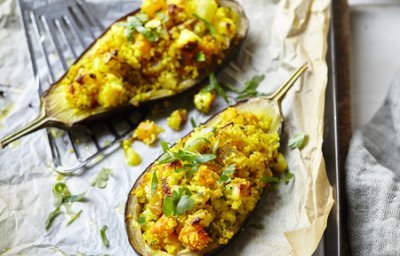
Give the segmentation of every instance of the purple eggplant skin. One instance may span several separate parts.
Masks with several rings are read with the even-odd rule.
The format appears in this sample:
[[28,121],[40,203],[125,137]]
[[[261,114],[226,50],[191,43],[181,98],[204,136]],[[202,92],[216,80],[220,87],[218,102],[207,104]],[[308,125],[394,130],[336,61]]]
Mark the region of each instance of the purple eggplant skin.
[[[172,98],[177,95],[192,88],[197,87],[205,83],[210,73],[202,74],[195,80],[188,82],[188,85],[183,88],[172,95],[168,94],[164,95],[158,95],[151,99],[136,106],[129,103],[113,108],[107,108],[107,109],[98,107],[89,111],[81,111],[78,116],[73,117],[73,114],[68,113],[72,118],[58,118],[58,115],[61,116],[60,111],[54,103],[58,102],[56,90],[57,86],[60,82],[67,74],[67,71],[62,77],[51,86],[49,90],[44,93],[42,97],[42,103],[48,117],[50,126],[54,126],[64,128],[68,128],[74,126],[75,124],[88,123],[97,119],[104,119],[118,113],[131,110],[141,106],[146,106],[151,104],[158,100],[167,99]],[[240,17],[240,24],[238,30],[238,36],[228,49],[225,52],[223,61],[219,64],[211,68],[212,72],[218,73],[228,64],[233,60],[236,55],[240,50],[247,35],[249,26],[249,22],[242,7],[235,0],[221,0],[220,4],[224,6],[229,6],[237,11]],[[74,63],[73,65],[77,64],[84,55],[96,44],[97,40],[106,34],[115,23],[125,21],[130,16],[137,14],[141,10],[138,9],[119,19],[107,28],[103,34],[86,49]]]
[[[137,186],[143,182],[143,177],[146,172],[151,170],[151,166],[155,163],[151,163],[144,171],[133,185],[129,193],[125,209],[125,226],[129,242],[137,254],[144,256],[150,255],[146,249],[145,242],[141,239],[142,233],[140,228],[131,224],[132,219],[136,220],[139,214],[138,213],[139,204],[137,204],[135,195],[133,193]],[[273,116],[271,128],[280,134],[282,130],[283,120],[280,110],[279,102],[273,101],[266,97],[258,97],[244,100],[230,107],[246,111],[254,111],[254,113],[267,113]],[[231,230],[234,234],[227,245],[221,245],[215,242],[210,244],[207,248],[202,251],[196,252],[185,252],[181,254],[179,253],[176,255],[185,256],[193,256],[214,255],[227,246],[229,246],[236,237],[253,212],[254,210],[248,214],[243,222],[236,224]],[[202,124],[202,127],[213,127],[219,120],[221,114],[225,109],[212,116],[209,120]],[[190,136],[191,132],[183,137],[184,138]]]

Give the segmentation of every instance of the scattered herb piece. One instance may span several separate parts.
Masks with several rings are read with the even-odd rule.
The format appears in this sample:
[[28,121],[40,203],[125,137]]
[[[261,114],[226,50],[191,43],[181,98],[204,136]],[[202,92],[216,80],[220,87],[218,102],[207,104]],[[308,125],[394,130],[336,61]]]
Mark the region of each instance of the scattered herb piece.
[[67,223],[67,226],[74,222],[75,220],[79,218],[82,212],[82,210],[80,210],[80,211],[73,215]]
[[223,98],[226,103],[229,103],[228,96],[227,96],[225,91],[218,82],[216,77],[215,73],[211,73],[209,77],[209,79],[210,83],[200,91],[203,92],[210,92],[215,91]]
[[289,171],[288,169],[285,173],[285,175],[282,179],[282,182],[285,182],[286,186],[294,176],[294,174],[290,172]]
[[205,54],[203,52],[199,52],[196,57],[196,60],[199,62],[205,62],[206,60]]
[[198,126],[195,121],[193,117],[191,117],[190,120],[191,124],[194,130],[196,127],[198,127]]
[[160,142],[162,148],[164,153],[166,153],[168,151],[169,147],[169,143],[167,142]]
[[156,30],[151,28],[147,28],[143,25],[147,20],[143,19],[146,17],[142,15],[136,14],[138,15],[128,17],[127,22],[126,22],[121,25],[125,27],[125,32],[124,30],[125,36],[129,39],[127,40],[132,40],[132,33],[136,31],[141,34],[147,39],[151,42],[157,42],[159,39],[159,34]]
[[141,226],[145,225],[146,221],[145,216],[141,215],[137,220],[140,226]]
[[250,224],[251,227],[261,230],[265,228],[263,224],[255,223],[251,223],[253,224]]
[[108,183],[109,178],[113,173],[112,169],[107,168],[103,168],[98,174],[94,180],[90,183],[92,187],[93,186],[102,189],[104,189],[107,185],[107,181]]
[[66,203],[80,202],[84,202],[86,201],[85,194],[86,193],[82,193],[77,195],[72,195],[64,197],[63,202],[62,200],[63,204]]
[[46,231],[49,230],[53,223],[56,218],[60,215],[61,211],[60,212],[60,207],[58,207],[50,213],[46,221],[45,226]]
[[155,193],[158,185],[158,179],[156,173],[156,172],[155,170],[152,177],[151,186],[151,195],[152,197]]
[[160,11],[156,13],[156,17],[157,16],[159,17],[161,21],[166,22],[168,22],[169,18],[166,14]]
[[239,93],[236,99],[239,100],[245,99],[245,98],[258,96],[259,94],[257,90],[258,87],[261,82],[265,79],[265,75],[256,75],[250,80],[245,83],[245,88],[241,91]]
[[193,16],[202,21],[206,26],[212,36],[215,37],[216,35],[216,31],[213,25],[207,20],[203,18],[197,14],[193,14]]
[[187,210],[188,211],[193,208],[195,202],[193,198],[191,198],[192,193],[187,189],[180,188],[177,190],[173,191],[171,196],[167,196],[164,200],[162,209],[165,216],[169,217],[173,215],[175,216],[184,214]]
[[272,177],[267,176],[263,176],[261,179],[262,182],[267,183],[274,184],[278,184],[280,183],[280,179],[277,177],[272,176]]
[[103,226],[101,230],[100,229],[100,234],[103,245],[108,248],[110,245],[109,241],[107,237],[106,232],[108,228],[107,226]]
[[296,149],[294,148],[302,149],[306,145],[308,137],[306,134],[302,133],[299,134],[290,139],[288,144],[290,149]]
[[235,170],[235,165],[229,165],[231,166],[227,166],[223,171],[218,181],[218,182],[223,183],[227,183],[231,181],[231,176],[234,174]]

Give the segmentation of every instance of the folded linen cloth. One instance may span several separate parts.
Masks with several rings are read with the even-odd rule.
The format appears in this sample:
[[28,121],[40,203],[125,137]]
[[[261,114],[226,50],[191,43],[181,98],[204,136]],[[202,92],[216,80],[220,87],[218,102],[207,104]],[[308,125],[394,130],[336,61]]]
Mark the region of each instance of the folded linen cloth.
[[349,210],[348,228],[350,235],[350,247],[353,255],[400,255],[400,72],[391,84],[388,95],[383,105],[369,123],[359,131],[354,132],[346,162],[346,190]]

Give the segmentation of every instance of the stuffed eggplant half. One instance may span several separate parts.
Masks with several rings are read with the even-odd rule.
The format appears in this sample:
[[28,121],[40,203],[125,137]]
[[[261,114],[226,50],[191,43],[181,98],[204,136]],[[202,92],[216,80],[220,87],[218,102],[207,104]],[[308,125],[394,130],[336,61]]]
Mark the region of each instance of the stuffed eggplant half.
[[130,243],[139,255],[209,255],[229,242],[238,231],[254,208],[269,180],[283,173],[288,168],[285,159],[278,151],[280,144],[281,117],[278,103],[267,98],[259,97],[242,102],[219,113],[179,141],[172,148],[163,143],[164,154],[148,167],[132,188],[128,200],[126,210],[126,225]]
[[194,86],[207,77],[209,73],[219,69],[230,59],[247,33],[248,22],[240,5],[233,1],[227,0],[204,0],[200,1],[192,0],[145,0],[140,10],[114,23],[88,50],[48,92],[44,99],[47,110],[51,116],[66,123],[75,123],[92,116],[130,105],[138,106],[150,101],[175,95]]

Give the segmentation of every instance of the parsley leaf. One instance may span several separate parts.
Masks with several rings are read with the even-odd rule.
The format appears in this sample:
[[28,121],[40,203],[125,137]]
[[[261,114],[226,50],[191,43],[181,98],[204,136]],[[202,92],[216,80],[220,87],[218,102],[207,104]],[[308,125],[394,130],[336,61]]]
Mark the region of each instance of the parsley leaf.
[[168,151],[169,147],[169,143],[167,142],[160,142],[162,148],[164,153],[166,153]]
[[151,182],[151,195],[152,197],[155,193],[157,189],[158,183],[158,177],[157,179],[156,171],[154,171]]
[[67,223],[67,226],[74,222],[75,220],[79,218],[82,212],[82,210],[80,210],[80,211],[74,214]]
[[216,31],[213,25],[207,20],[203,18],[197,14],[193,14],[193,16],[202,21],[205,25],[209,31],[212,36],[215,37],[216,35]]
[[300,134],[299,134],[290,139],[288,144],[290,149],[296,149],[294,148],[302,149],[306,145],[308,138],[308,136],[306,134],[302,133]]
[[55,219],[60,215],[61,211],[60,212],[60,207],[57,207],[56,209],[51,212],[46,220],[45,227],[46,230],[49,230]]
[[172,216],[175,211],[175,205],[172,197],[168,196],[166,197],[165,197],[162,208],[163,212],[166,217],[168,217]]
[[223,171],[218,181],[218,182],[223,183],[227,183],[231,181],[231,176],[234,174],[235,170],[235,165],[229,165],[231,166],[227,166]]
[[100,231],[100,235],[102,242],[104,245],[104,246],[108,248],[110,245],[109,241],[107,237],[106,232],[108,228],[107,226],[103,226],[101,230]]
[[199,62],[205,62],[206,60],[205,54],[203,52],[199,52],[196,57],[196,60]]
[[215,91],[223,98],[226,103],[229,103],[228,97],[225,91],[218,82],[216,77],[215,73],[211,73],[209,77],[209,79],[210,83],[200,91],[204,92],[208,92]]
[[103,168],[98,174],[94,180],[90,183],[91,185],[92,186],[97,187],[101,189],[104,189],[107,185],[107,181],[108,183],[109,178],[112,174],[113,173],[111,169],[107,168]]
[[260,83],[265,79],[265,75],[256,75],[250,80],[245,83],[245,88],[241,91],[239,93],[236,99],[239,100],[241,100],[250,97],[258,96],[259,94],[257,91],[257,89]]

